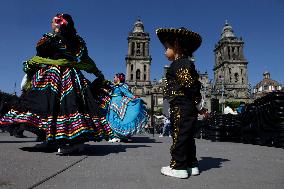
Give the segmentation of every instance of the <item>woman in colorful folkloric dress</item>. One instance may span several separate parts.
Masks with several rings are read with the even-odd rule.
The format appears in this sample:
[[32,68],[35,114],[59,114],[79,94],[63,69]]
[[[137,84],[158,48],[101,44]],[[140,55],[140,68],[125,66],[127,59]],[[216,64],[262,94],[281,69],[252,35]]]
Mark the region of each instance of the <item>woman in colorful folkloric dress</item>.
[[100,110],[100,102],[90,87],[90,83],[79,70],[83,70],[96,75],[98,83],[104,83],[104,76],[89,56],[84,40],[77,34],[72,17],[67,14],[57,14],[52,21],[52,26],[53,32],[44,34],[36,46],[37,55],[24,63],[24,71],[27,77],[25,84],[20,107],[11,110],[3,117],[0,120],[0,125],[6,125],[18,123],[25,123],[26,129],[37,133],[44,130],[46,143],[58,147],[58,151],[63,153],[72,150],[76,145],[81,144],[87,141],[100,141],[104,139],[108,140],[113,138],[113,134],[103,114]]
[[135,96],[131,93],[129,89],[127,84],[125,84],[125,76],[123,73],[119,73],[114,76],[114,84],[113,88],[111,92],[110,100],[108,106],[108,111],[106,117],[109,123],[112,130],[116,136],[116,137],[108,142],[120,142],[120,139],[128,140],[130,137],[143,129],[147,123],[148,119],[148,115],[146,111],[146,107],[142,99]]

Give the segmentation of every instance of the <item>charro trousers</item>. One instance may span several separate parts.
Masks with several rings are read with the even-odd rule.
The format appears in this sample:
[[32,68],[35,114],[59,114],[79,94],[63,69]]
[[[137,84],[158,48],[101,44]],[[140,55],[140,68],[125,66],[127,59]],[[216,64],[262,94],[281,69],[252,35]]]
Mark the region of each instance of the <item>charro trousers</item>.
[[170,163],[170,167],[174,169],[181,170],[185,170],[190,167],[198,167],[198,162],[196,156],[196,147],[195,143],[194,136],[196,130],[197,116],[198,113],[196,108],[194,102],[184,97],[175,97],[170,103],[170,119],[172,127],[172,135],[173,143],[170,149],[171,156],[172,158]]

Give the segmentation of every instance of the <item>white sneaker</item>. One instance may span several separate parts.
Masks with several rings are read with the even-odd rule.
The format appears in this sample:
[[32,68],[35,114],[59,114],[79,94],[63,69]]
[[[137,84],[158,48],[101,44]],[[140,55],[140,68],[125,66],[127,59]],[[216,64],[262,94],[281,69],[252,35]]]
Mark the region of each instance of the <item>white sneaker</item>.
[[160,138],[164,136],[163,135],[159,135]]
[[187,170],[179,170],[173,169],[169,166],[165,166],[167,167],[162,167],[161,169],[161,173],[164,175],[174,177],[183,179],[188,178],[188,174]]
[[114,138],[108,141],[108,142],[112,143],[121,142],[121,139],[117,138]]
[[192,176],[196,176],[200,174],[199,169],[198,167],[194,167],[192,168],[188,168],[187,170],[188,174],[190,174]]

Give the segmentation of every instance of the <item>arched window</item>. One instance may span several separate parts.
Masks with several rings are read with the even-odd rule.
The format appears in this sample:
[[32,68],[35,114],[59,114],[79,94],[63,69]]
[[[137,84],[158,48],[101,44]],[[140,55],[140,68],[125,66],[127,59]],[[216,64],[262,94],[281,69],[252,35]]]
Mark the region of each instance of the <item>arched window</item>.
[[140,53],[140,49],[137,49],[136,54],[138,56],[142,55]]
[[141,72],[140,69],[137,69],[136,74],[136,80],[140,80],[141,77],[140,76]]
[[237,73],[234,74],[235,78],[235,82],[238,82],[239,80],[239,74]]
[[131,74],[131,80],[133,80],[133,74]]
[[131,44],[131,54],[133,57],[135,50],[135,43],[133,41]]
[[137,56],[140,56],[141,55],[140,44],[140,43],[135,44],[137,45],[136,48],[137,48],[136,53]]
[[131,71],[133,71],[133,64],[131,64]]
[[268,89],[268,85],[264,85],[263,88],[264,91],[267,91]]
[[146,74],[144,74],[144,81],[146,81]]
[[147,66],[145,64],[144,66],[144,72],[146,72],[146,70]]

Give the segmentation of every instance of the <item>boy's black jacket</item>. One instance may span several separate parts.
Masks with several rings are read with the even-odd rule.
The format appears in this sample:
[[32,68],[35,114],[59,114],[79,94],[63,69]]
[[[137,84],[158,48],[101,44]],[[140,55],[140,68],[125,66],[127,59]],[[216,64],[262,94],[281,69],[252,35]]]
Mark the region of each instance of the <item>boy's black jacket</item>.
[[169,100],[171,100],[175,98],[176,97],[186,97],[196,103],[196,104],[200,102],[201,98],[201,94],[200,91],[201,87],[201,83],[199,80],[199,75],[196,70],[195,67],[194,63],[187,58],[182,58],[172,62],[166,73],[166,85],[164,89],[164,97]]

